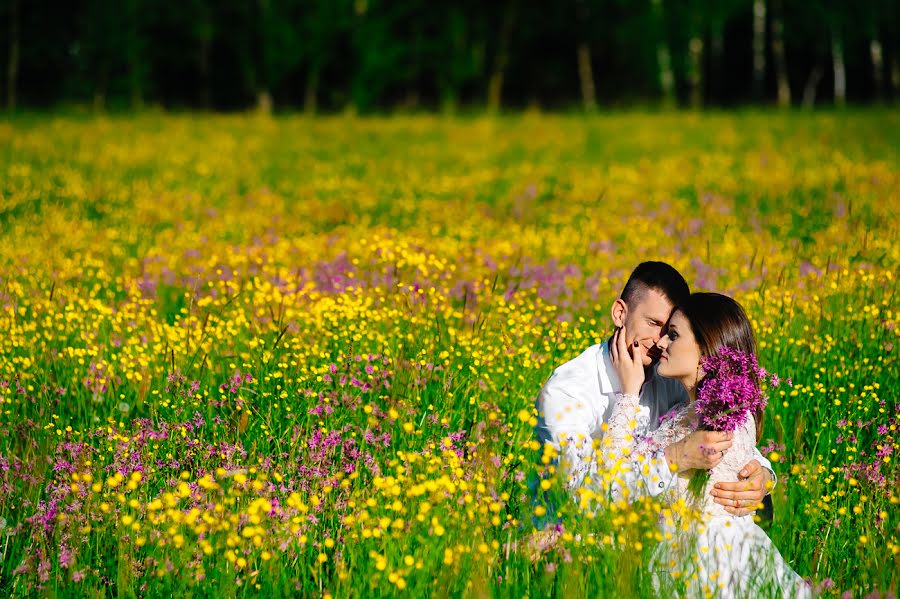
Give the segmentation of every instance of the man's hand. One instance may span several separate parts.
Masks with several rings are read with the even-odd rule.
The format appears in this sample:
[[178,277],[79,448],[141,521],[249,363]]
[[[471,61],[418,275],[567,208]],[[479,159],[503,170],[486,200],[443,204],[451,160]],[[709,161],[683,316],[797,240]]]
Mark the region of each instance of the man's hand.
[[732,446],[733,433],[729,433],[713,431],[695,431],[680,441],[671,445],[664,450],[666,459],[671,468],[674,464],[677,473],[692,469],[708,470],[717,466],[724,456],[725,452]]
[[753,514],[756,510],[762,507],[761,502],[772,486],[771,473],[766,469],[761,467],[760,463],[754,459],[745,466],[739,473],[739,481],[729,483],[721,482],[715,484],[711,494],[714,498],[714,502],[724,506],[726,511],[735,516],[744,516]]

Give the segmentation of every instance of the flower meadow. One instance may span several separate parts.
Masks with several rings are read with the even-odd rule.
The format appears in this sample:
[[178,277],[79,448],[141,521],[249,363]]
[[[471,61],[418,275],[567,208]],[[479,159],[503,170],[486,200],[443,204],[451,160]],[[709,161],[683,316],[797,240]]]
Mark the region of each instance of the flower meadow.
[[[534,397],[553,369],[613,332],[608,309],[632,268],[643,259],[666,259],[697,289],[733,294],[754,322],[761,366],[793,382],[769,390],[761,449],[777,470],[773,520],[762,524],[791,566],[825,596],[876,596],[897,592],[900,565],[898,268],[900,264],[900,116],[884,110],[838,113],[620,114],[586,117],[531,114],[495,117],[284,117],[163,115],[104,117],[25,115],[0,124],[0,527],[1,595],[248,596],[569,596],[654,595],[641,564],[664,538],[657,521],[685,508],[644,500],[583,510],[598,497],[564,497],[551,450],[533,441]],[[560,537],[544,551],[535,550],[535,530],[547,525]]]

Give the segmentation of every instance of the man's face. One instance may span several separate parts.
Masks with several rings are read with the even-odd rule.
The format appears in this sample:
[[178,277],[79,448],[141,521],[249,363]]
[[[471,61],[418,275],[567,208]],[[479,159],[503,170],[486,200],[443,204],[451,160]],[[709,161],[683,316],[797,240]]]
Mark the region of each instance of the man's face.
[[674,308],[673,304],[661,293],[653,289],[647,289],[638,303],[633,306],[628,306],[624,318],[624,323],[626,331],[626,341],[631,348],[636,339],[643,348],[641,355],[644,366],[650,366],[659,359],[660,351],[657,345],[662,335],[662,331]]

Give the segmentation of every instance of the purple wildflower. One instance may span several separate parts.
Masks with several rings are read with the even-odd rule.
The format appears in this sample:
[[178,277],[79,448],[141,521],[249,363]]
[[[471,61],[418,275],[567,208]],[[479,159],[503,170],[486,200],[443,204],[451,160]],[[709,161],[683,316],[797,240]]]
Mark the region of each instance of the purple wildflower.
[[759,366],[754,356],[726,346],[715,355],[704,358],[701,364],[706,374],[698,387],[696,410],[704,425],[713,430],[728,432],[736,430],[745,424],[749,415],[766,405],[766,398],[759,386],[759,381],[769,381],[773,387],[781,383],[780,379]]
[[74,557],[70,549],[64,544],[60,545],[59,558],[59,562],[61,567],[65,568],[69,568],[74,561]]

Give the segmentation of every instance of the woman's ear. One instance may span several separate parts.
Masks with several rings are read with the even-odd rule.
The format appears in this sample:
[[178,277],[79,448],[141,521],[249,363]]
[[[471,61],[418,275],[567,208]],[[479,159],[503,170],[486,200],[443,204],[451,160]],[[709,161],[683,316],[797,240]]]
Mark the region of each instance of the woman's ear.
[[703,358],[701,356],[701,362],[698,361],[696,374],[694,384],[695,388],[701,382],[706,375],[706,371],[702,368],[701,363]]
[[623,300],[620,298],[614,301],[611,311],[612,319],[615,326],[621,328],[624,324],[625,318],[627,314],[627,306]]

